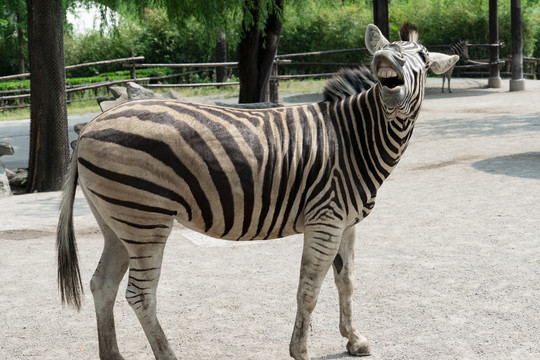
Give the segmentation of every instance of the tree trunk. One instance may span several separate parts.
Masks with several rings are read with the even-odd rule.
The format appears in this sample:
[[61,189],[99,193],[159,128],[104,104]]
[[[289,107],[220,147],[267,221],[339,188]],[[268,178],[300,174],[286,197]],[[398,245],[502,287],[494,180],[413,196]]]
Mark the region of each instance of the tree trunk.
[[28,22],[28,39],[31,81],[31,118],[29,172],[26,192],[43,191],[55,191],[61,188],[69,159],[69,150],[67,124],[63,38],[63,15],[62,0],[27,0]]
[[276,0],[275,5],[281,13],[271,12],[266,20],[264,28],[264,36],[259,29],[260,13],[258,0],[252,1],[246,0],[245,6],[253,20],[251,25],[243,27],[241,38],[238,48],[240,89],[239,100],[240,103],[264,102],[269,100],[269,96],[268,85],[279,41],[282,24],[280,18],[283,12],[284,0]]
[[[218,32],[218,39],[216,45],[216,62],[227,62],[227,45],[226,36],[224,32],[220,29]],[[217,66],[216,69],[216,81],[221,83],[227,80],[227,66]]]
[[24,44],[23,24],[22,17],[20,13],[20,11],[17,11],[16,17],[17,25],[17,33],[18,49],[17,54],[18,58],[18,62],[19,74],[21,74],[25,73],[25,67],[23,50]]

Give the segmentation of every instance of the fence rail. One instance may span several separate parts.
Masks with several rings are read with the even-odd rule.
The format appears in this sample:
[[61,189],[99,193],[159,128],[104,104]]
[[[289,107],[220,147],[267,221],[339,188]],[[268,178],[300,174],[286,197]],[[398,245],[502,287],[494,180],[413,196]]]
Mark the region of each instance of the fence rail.
[[[130,78],[118,80],[111,80],[90,84],[74,85],[66,84],[67,102],[79,101],[74,94],[93,90],[96,99],[99,88],[107,88],[107,93],[111,86],[124,84],[131,81],[144,84],[145,87],[154,88],[169,88],[237,86],[239,82],[176,83],[163,84],[154,82],[210,71],[222,67],[237,68],[238,62],[185,63],[173,64],[150,64],[138,63],[144,60],[144,56],[130,56],[130,57],[66,66],[66,70],[72,70],[86,67],[116,64],[121,64],[125,67],[130,69]],[[335,67],[351,67],[360,65],[360,63],[340,62],[319,62],[295,61],[291,59],[313,56],[325,56],[335,54],[366,51],[366,48],[353,48],[277,55],[274,63],[274,67],[270,80],[270,93],[273,97],[272,101],[277,102],[277,97],[279,81],[282,80],[331,77],[334,72],[321,72],[304,74],[292,73],[278,73],[282,66],[299,68],[300,70],[314,66]],[[28,101],[30,97],[30,89],[21,88],[17,89],[0,91],[0,111],[10,109],[29,106]],[[457,76],[488,76],[489,60],[478,60],[471,63],[456,66]],[[137,78],[136,69],[161,67],[166,68],[197,69],[163,76]],[[534,58],[524,58],[524,77],[540,79],[540,59]],[[501,71],[501,76],[508,76],[512,59],[501,59],[498,63],[499,67],[507,71]],[[28,73],[0,77],[0,81],[15,79],[23,79],[29,77]],[[504,47],[504,43],[496,44],[468,44],[469,47],[490,48],[495,46]],[[451,45],[432,45],[427,48],[434,49],[449,48]],[[487,71],[480,71],[483,67]]]

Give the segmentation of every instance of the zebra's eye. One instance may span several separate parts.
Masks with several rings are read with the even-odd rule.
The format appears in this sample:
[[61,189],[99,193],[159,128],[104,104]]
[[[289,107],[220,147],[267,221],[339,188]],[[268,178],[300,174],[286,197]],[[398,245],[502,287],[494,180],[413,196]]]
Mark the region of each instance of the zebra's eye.
[[418,54],[423,62],[426,63],[427,61],[426,54],[422,52],[418,52]]

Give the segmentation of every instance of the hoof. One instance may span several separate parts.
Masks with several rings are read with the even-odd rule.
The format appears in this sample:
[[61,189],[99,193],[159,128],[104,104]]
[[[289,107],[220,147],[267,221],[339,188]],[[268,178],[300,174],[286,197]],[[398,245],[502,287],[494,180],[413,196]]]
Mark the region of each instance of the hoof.
[[371,353],[370,346],[368,341],[364,339],[365,340],[359,341],[354,344],[349,341],[346,347],[348,351],[351,355],[358,356],[367,356],[371,355]]

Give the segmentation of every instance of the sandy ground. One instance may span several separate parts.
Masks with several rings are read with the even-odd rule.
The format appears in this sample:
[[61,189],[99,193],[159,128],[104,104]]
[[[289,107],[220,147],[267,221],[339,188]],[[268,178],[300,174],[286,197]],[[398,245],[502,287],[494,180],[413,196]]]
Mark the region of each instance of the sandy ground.
[[[381,188],[374,212],[357,227],[355,315],[358,328],[370,339],[373,353],[370,359],[540,359],[540,82],[526,81],[526,91],[509,93],[507,80],[500,89],[485,89],[486,80],[453,80],[454,94],[440,94],[440,79],[429,79],[426,100],[410,146],[398,168]],[[288,359],[288,344],[294,320],[296,290],[302,241],[299,236],[267,242],[235,243],[209,239],[179,227],[174,230],[166,249],[158,305],[160,320],[179,359]],[[86,291],[81,313],[61,306],[56,284],[55,243],[58,192],[16,196],[0,200],[0,359],[97,359],[97,340],[93,302],[88,284],[103,247],[100,235],[81,194],[77,197],[75,211],[82,276]],[[312,359],[352,359],[345,351],[346,341],[339,336],[337,296],[330,271],[312,320],[309,343]],[[123,298],[124,282],[117,300],[116,315],[119,346],[126,359],[149,359],[154,358],[136,317]]]

